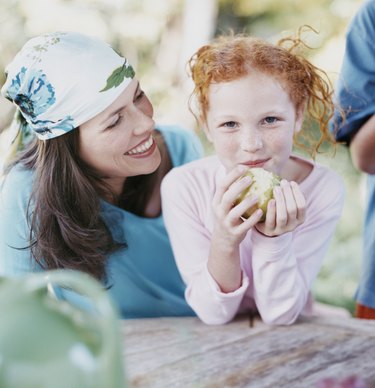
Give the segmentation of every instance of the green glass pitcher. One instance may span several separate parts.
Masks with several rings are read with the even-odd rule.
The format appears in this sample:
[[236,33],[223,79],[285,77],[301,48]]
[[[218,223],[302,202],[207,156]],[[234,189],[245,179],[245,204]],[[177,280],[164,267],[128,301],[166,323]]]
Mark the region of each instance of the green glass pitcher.
[[[14,279],[0,278],[0,388],[121,388],[126,387],[123,364],[120,334],[116,310],[100,283],[91,277],[78,271],[64,270],[53,270]],[[86,310],[57,299],[51,295],[51,287],[55,285],[69,289],[82,295],[89,300],[93,308]]]

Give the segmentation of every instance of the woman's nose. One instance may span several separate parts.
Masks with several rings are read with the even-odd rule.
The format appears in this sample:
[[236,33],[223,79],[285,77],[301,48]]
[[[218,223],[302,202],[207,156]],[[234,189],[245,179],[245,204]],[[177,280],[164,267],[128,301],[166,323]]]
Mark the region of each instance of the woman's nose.
[[133,131],[134,135],[141,135],[145,133],[150,132],[154,129],[155,126],[155,122],[152,117],[142,111],[142,110],[138,109],[136,113],[133,117]]

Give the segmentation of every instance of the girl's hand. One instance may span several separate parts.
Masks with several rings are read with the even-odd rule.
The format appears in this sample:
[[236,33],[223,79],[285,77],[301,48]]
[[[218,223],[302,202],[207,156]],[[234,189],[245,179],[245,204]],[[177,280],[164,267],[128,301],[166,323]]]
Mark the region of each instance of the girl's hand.
[[226,248],[238,246],[245,236],[248,230],[258,223],[262,215],[262,211],[259,210],[254,213],[246,220],[242,220],[241,217],[247,209],[254,205],[259,198],[248,196],[238,205],[233,205],[240,193],[251,185],[252,181],[250,177],[246,176],[239,180],[240,176],[248,169],[245,167],[239,166],[229,172],[221,184],[217,189],[213,199],[213,210],[215,222],[214,228],[213,239],[216,244],[223,244]]
[[305,198],[296,182],[289,182],[283,178],[280,185],[274,188],[274,198],[268,203],[266,219],[264,223],[259,223],[256,225],[256,229],[263,234],[271,237],[280,235],[294,230],[298,226],[304,222],[306,210],[306,203]]
[[212,206],[214,217],[214,226],[211,241],[210,251],[207,264],[208,270],[222,292],[226,293],[235,291],[241,286],[242,280],[242,274],[239,245],[244,238],[248,230],[254,226],[260,219],[262,215],[261,209],[255,213],[245,221],[242,221],[241,217],[248,208],[252,206],[257,202],[258,198],[254,197],[246,197],[243,201],[236,205],[234,203],[240,193],[251,185],[252,181],[249,175],[239,179],[244,172],[248,169],[243,166],[239,166],[228,173],[216,190],[213,200]]

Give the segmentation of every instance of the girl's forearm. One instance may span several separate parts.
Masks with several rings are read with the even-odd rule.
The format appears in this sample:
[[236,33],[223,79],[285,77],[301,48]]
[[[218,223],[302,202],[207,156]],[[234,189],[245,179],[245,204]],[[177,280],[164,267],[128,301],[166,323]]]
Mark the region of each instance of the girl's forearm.
[[215,280],[223,293],[228,293],[237,290],[242,285],[242,272],[240,264],[240,260],[239,247],[229,247],[224,244],[215,244],[213,240],[211,247],[208,262],[208,269],[211,275]]

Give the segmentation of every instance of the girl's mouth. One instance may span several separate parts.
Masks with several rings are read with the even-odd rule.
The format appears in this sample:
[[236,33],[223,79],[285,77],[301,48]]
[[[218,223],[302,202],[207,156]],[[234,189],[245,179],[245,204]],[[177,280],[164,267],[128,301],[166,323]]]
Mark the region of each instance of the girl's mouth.
[[263,167],[264,165],[269,159],[264,159],[260,160],[250,160],[243,163],[241,164],[245,165],[250,168],[255,167]]

